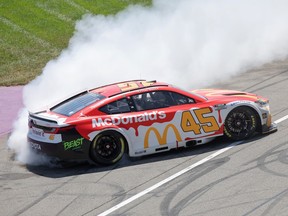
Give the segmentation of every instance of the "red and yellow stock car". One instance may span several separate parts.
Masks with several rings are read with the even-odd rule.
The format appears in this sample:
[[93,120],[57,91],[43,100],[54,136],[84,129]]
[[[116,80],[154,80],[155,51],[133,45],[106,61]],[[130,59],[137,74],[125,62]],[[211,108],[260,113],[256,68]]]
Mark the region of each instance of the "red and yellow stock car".
[[126,151],[131,157],[157,153],[181,147],[188,147],[206,143],[218,136],[224,135],[233,140],[242,140],[250,137],[255,133],[267,133],[277,130],[276,125],[272,123],[268,99],[249,93],[237,91],[209,89],[186,91],[165,83],[155,81],[133,80],[103,86],[80,93],[64,101],[45,111],[29,114],[29,124],[28,141],[31,148],[37,151],[62,160],[86,160],[106,165],[113,164],[120,160]]

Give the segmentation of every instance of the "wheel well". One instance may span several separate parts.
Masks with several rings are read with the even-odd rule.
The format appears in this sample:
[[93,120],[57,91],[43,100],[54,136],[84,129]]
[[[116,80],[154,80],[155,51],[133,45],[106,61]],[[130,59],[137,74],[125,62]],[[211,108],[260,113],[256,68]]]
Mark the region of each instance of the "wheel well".
[[259,114],[255,109],[255,108],[248,106],[240,106],[236,107],[230,111],[231,113],[234,109],[239,108],[241,107],[246,108],[250,110],[255,114],[256,118],[256,132],[260,132],[262,131],[261,122],[260,116]]
[[127,141],[125,137],[122,133],[116,131],[114,132],[120,135],[118,136],[122,136],[120,137],[124,140],[125,146],[125,150],[124,151],[125,153],[129,153],[129,146]]
[[261,121],[259,113],[253,108],[251,107],[249,107],[254,113],[257,119],[256,126],[256,132],[262,132]]
[[[124,140],[125,146],[125,153],[128,153],[129,151],[129,146],[127,141],[124,135],[121,133],[115,130],[106,130],[99,133],[100,134],[104,132],[112,132],[118,135]],[[92,141],[91,140],[91,144],[93,143],[94,140],[97,135],[96,135]],[[91,148],[92,145],[90,145],[90,150]]]
[[[96,163],[104,165],[110,165],[116,163],[122,158],[123,154],[128,152],[128,144],[126,139],[124,135],[117,131],[112,129],[108,130],[104,130],[97,134],[91,142],[88,155],[89,155],[89,161],[93,163],[93,164]],[[120,147],[116,151],[114,155],[110,153],[113,152],[112,151],[107,155],[105,148],[109,149],[111,145],[106,145],[104,140],[104,143],[101,144],[103,145],[104,144],[104,151],[101,150],[96,152],[97,151],[93,151],[95,142],[97,142],[98,144],[97,137],[103,137],[107,136],[103,139],[107,139],[108,136],[112,136],[119,141],[118,143],[120,144],[116,145]],[[115,145],[114,141],[112,141],[113,145]],[[113,158],[109,158],[111,154]],[[111,139],[108,138],[109,143]],[[104,152],[104,154],[100,153]]]

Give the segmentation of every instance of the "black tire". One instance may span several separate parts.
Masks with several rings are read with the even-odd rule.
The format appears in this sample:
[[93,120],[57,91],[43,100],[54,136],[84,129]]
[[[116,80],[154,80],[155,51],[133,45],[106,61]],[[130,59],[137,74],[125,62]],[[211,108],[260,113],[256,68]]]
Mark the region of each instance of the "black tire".
[[251,108],[242,106],[234,109],[228,114],[225,120],[224,129],[224,134],[229,138],[233,140],[242,140],[246,139],[250,137],[255,133],[257,126],[257,115]]
[[125,142],[122,136],[116,132],[110,131],[106,131],[97,135],[93,141],[90,150],[90,155],[92,160],[97,163],[104,165],[110,165],[114,164],[119,161],[122,157],[125,151]]

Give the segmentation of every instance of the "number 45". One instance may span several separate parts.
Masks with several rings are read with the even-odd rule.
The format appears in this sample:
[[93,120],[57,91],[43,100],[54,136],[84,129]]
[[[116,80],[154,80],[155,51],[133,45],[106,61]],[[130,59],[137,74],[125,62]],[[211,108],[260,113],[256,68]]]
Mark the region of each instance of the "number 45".
[[[208,108],[197,109],[189,111],[185,111],[182,113],[181,126],[182,130],[185,132],[189,132],[193,131],[196,135],[201,134],[201,128],[206,133],[217,131],[220,129],[220,128],[214,116],[205,116],[203,115],[212,113],[211,109],[207,107]],[[193,116],[192,111],[196,117],[197,122],[196,122],[194,117]]]

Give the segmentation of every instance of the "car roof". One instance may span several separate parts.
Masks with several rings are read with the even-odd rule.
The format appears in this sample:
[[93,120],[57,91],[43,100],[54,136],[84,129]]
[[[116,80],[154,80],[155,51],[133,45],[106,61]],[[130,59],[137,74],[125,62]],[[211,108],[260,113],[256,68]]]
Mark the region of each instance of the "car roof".
[[94,102],[81,110],[83,111],[87,110],[89,112],[91,111],[91,107],[95,108],[103,106],[106,104],[110,103],[115,100],[119,100],[121,98],[125,95],[125,97],[129,97],[140,92],[146,92],[158,90],[166,90],[180,93],[189,97],[193,95],[193,99],[199,102],[206,101],[204,97],[199,95],[192,92],[189,92],[173,86],[173,85],[162,82],[159,82],[155,80],[151,81],[143,80],[130,80],[128,81],[118,82],[94,88],[77,94],[73,96],[50,108],[52,110],[62,105],[79,96],[84,95],[87,93],[93,93],[101,95],[106,97],[102,100]]
[[109,97],[115,96],[124,93],[136,90],[143,89],[160,86],[169,86],[169,84],[162,82],[158,82],[155,80],[151,81],[143,80],[131,80],[127,81],[119,82],[111,84],[110,84],[103,86],[98,87],[90,90],[90,92],[96,93]]

